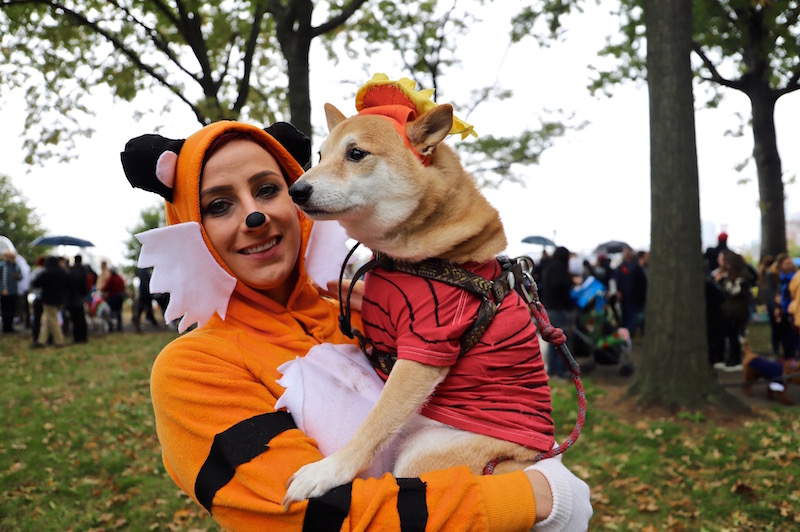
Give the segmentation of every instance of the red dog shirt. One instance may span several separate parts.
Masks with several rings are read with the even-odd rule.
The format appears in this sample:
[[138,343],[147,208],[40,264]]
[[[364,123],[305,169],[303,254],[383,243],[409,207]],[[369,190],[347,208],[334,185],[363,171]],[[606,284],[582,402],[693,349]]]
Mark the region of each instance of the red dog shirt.
[[[451,366],[451,370],[420,413],[427,417],[461,429],[510,441],[538,450],[550,450],[554,443],[549,386],[535,328],[526,304],[514,290],[506,296],[488,329],[474,347],[461,356],[459,339],[475,319],[481,301],[479,297],[461,288],[409,274],[378,268],[367,273],[362,313],[364,332],[378,351],[397,353],[398,359],[407,359],[434,366]],[[482,264],[467,264],[462,267],[487,279],[495,279],[502,271],[497,260]]]

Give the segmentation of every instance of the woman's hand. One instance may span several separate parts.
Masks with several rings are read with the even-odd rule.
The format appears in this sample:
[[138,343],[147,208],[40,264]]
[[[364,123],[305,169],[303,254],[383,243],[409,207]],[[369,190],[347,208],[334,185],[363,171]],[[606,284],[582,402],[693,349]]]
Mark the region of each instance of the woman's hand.
[[536,523],[533,528],[534,532],[579,531],[587,530],[593,511],[591,503],[589,486],[564,466],[561,460],[563,456],[559,455],[553,458],[544,459],[524,470],[533,488],[536,504]]
[[[351,284],[354,284],[350,300],[350,306],[352,310],[360,311],[362,305],[364,289],[364,283],[362,279],[354,282],[350,279],[343,279],[342,284],[341,293],[343,298],[347,299],[347,294],[350,289]],[[339,296],[339,283],[335,280],[327,282],[327,290],[320,289],[321,293],[338,300]]]

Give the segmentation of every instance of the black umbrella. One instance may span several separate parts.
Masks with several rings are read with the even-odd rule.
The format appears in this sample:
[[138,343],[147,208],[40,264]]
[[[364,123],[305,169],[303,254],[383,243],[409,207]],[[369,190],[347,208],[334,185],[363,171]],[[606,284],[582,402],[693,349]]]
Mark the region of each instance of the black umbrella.
[[57,235],[55,236],[44,236],[36,238],[32,243],[32,245],[39,246],[52,246],[65,245],[81,247],[94,247],[93,243],[87,240],[65,235]]
[[546,237],[535,235],[533,236],[528,236],[522,239],[522,242],[532,244],[544,246],[551,246],[555,247],[556,243],[552,240]]
[[593,255],[621,253],[625,249],[630,247],[627,243],[620,241],[613,240],[598,245],[594,250]]

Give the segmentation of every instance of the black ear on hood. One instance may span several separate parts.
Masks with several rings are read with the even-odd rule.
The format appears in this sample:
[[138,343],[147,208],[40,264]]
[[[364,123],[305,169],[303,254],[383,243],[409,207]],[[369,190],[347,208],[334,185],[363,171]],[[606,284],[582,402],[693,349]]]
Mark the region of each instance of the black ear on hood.
[[311,139],[290,124],[285,122],[277,122],[264,129],[264,130],[282,145],[299,164],[302,168],[307,169],[310,162],[311,154]]
[[132,139],[126,143],[125,148],[121,153],[121,160],[124,172],[131,186],[137,188],[157,193],[169,202],[173,200],[173,192],[171,187],[163,183],[156,175],[156,168],[158,160],[164,153],[168,151],[178,155],[186,139],[174,140],[155,134],[147,134]]

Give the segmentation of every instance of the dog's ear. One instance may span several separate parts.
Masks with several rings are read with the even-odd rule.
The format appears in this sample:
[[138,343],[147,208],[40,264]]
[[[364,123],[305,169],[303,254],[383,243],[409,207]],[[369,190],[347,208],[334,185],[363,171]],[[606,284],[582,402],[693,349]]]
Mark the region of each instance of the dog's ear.
[[407,136],[411,144],[421,155],[425,156],[429,155],[435,150],[436,146],[444,140],[449,133],[453,125],[453,109],[451,105],[447,104],[443,104],[437,106],[406,125],[406,130]]
[[337,109],[336,107],[329,103],[325,103],[324,108],[326,115],[327,123],[329,131],[331,131],[340,123],[345,120],[346,120],[346,116]]

